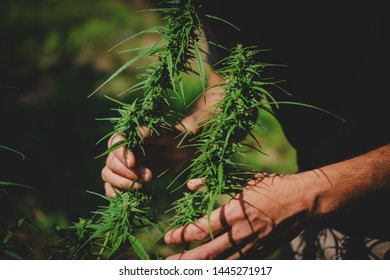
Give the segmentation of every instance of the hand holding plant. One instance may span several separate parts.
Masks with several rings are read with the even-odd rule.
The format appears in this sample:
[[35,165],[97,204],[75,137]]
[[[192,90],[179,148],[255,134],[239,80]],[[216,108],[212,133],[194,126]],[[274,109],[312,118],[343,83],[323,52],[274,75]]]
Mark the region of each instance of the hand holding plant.
[[[242,192],[238,194],[222,207],[215,210],[210,214],[210,221],[206,215],[196,222],[168,232],[164,237],[167,244],[177,244],[198,241],[206,241],[201,245],[188,251],[168,257],[168,259],[239,259],[246,255],[252,250],[256,250],[256,257],[260,258],[268,256],[282,245],[292,239],[302,230],[304,223],[308,218],[308,205],[305,200],[305,190],[300,181],[295,179],[294,175],[279,176],[275,175],[259,175],[257,179],[249,181]],[[202,188],[202,184],[191,184],[190,189]],[[210,240],[210,226],[214,238]]]
[[[185,148],[178,148],[180,139],[179,135],[183,133],[178,130],[164,130],[158,136],[148,134],[146,129],[142,130],[144,139],[143,150],[135,148],[131,150],[121,147],[109,153],[106,161],[106,165],[102,171],[102,178],[105,182],[105,190],[107,195],[114,197],[123,188],[128,189],[131,185],[133,189],[140,189],[143,183],[149,183],[154,178],[174,173],[193,157],[194,153],[194,149],[189,147]],[[124,139],[122,135],[116,134],[108,141],[109,147]]]

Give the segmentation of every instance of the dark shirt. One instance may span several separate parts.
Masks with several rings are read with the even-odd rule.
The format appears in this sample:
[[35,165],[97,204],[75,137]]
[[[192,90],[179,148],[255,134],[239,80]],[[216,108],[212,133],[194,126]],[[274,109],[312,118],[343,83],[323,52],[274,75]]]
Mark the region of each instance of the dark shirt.
[[[204,5],[208,13],[226,20],[240,28],[240,32],[222,22],[208,19],[205,24],[207,37],[211,40],[229,48],[241,43],[247,46],[251,45],[270,50],[259,55],[258,59],[265,62],[282,64],[288,67],[271,67],[266,70],[265,75],[280,80],[288,80],[280,85],[291,93],[291,97],[275,91],[276,98],[281,101],[288,100],[305,103],[323,108],[345,119],[345,123],[323,112],[298,106],[282,105],[280,110],[276,111],[276,116],[282,125],[288,139],[297,150],[300,170],[307,170],[349,158],[389,143],[390,129],[388,101],[386,97],[390,94],[390,19],[383,4],[372,1],[245,1],[206,0]],[[210,44],[210,63],[214,64],[227,54],[219,48]]]
[[[385,7],[386,1],[281,1],[273,0],[269,1],[243,0],[239,1],[205,0],[204,6],[208,14],[224,19],[237,26],[240,32],[219,20],[205,19],[205,31],[208,39],[229,48],[239,43],[248,46],[256,46],[260,49],[270,49],[270,51],[260,53],[257,59],[264,62],[286,65],[288,67],[268,67],[264,75],[279,80],[287,80],[281,86],[293,95],[290,97],[276,89],[273,93],[278,101],[290,100],[320,107],[345,119],[345,122],[318,110],[292,105],[283,105],[276,112],[276,116],[283,128],[287,138],[297,151],[299,167],[301,171],[313,169],[353,157],[389,143],[390,129],[390,112],[388,98],[390,94],[390,18]],[[349,208],[345,214],[332,219],[333,225],[347,232],[356,232],[362,236],[371,236],[390,239],[389,215],[390,211],[389,192],[366,199],[359,208]],[[209,44],[209,62],[212,66],[226,55],[226,51]],[[378,216],[373,219],[372,215],[373,209],[377,209]],[[371,210],[366,218],[367,208]],[[366,224],[359,223],[366,220]]]

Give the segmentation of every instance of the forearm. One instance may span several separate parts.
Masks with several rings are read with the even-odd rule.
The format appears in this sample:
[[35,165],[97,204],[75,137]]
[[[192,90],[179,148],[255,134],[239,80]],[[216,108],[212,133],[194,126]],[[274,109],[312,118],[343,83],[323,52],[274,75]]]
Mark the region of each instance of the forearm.
[[298,174],[304,181],[309,213],[315,216],[323,216],[342,209],[353,203],[358,202],[368,196],[374,195],[376,193],[386,193],[390,187],[390,144],[364,154],[347,160],[310,171]]

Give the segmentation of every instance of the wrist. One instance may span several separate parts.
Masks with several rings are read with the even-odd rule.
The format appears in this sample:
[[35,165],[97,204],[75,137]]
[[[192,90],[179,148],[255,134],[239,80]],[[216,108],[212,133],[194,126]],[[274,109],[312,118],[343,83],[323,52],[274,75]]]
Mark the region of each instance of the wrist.
[[301,223],[307,223],[311,219],[310,206],[309,200],[305,186],[302,182],[301,174],[280,175],[270,174],[260,174],[256,184],[257,192],[261,194],[263,198],[259,206],[265,210],[263,211],[269,213],[271,219],[277,224],[284,223],[282,222],[292,217],[300,217]]
[[[388,163],[384,163],[379,155],[381,154],[376,151],[347,160],[302,173],[296,175],[302,179],[304,186],[309,213],[314,216],[321,216],[328,215],[343,209],[357,202],[387,186],[382,182],[375,182],[375,178],[388,178]],[[377,168],[374,163],[380,161]]]
[[309,217],[316,219],[333,212],[336,207],[332,205],[331,200],[335,197],[331,194],[334,192],[332,183],[327,176],[321,169],[316,169],[318,170],[313,170],[299,173],[292,175],[294,179],[300,186],[300,190],[305,207]]
[[338,208],[339,202],[333,186],[327,175],[321,170],[314,170],[288,175],[266,175],[257,185],[262,193],[265,188],[264,186],[268,186],[272,192],[264,193],[277,203],[280,210],[273,213],[278,213],[275,219],[275,221],[280,217],[300,215],[306,223],[311,222],[333,212]]

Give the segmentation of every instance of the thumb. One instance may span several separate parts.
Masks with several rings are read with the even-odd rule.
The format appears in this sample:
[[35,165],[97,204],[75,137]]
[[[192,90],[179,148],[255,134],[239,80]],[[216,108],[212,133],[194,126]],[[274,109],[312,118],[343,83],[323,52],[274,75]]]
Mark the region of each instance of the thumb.
[[142,138],[146,138],[151,136],[151,131],[148,127],[144,126],[140,126],[138,130],[138,136]]
[[192,179],[187,182],[187,186],[189,189],[194,191],[200,189],[203,185],[204,187],[204,179],[198,178],[194,178],[196,179]]

